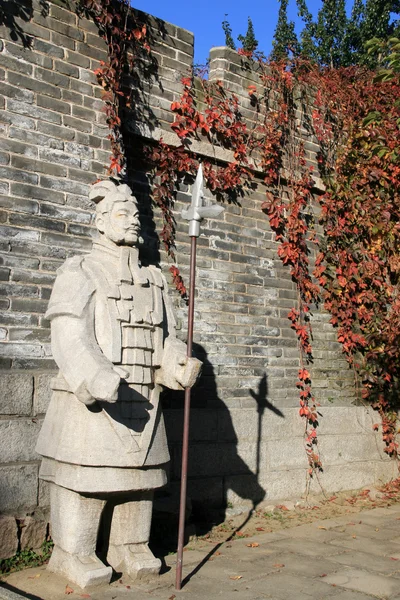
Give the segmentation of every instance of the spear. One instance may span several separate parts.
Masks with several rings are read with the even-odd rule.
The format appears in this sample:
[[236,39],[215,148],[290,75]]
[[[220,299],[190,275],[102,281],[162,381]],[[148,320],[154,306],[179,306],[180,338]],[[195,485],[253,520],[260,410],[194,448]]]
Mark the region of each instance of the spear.
[[[188,323],[187,357],[192,357],[194,317],[195,277],[196,271],[196,256],[197,238],[200,234],[200,223],[203,218],[210,218],[218,216],[224,209],[221,205],[205,205],[204,200],[204,185],[202,165],[200,164],[193,188],[190,208],[182,211],[182,217],[189,222],[189,235],[191,239],[190,272]],[[180,591],[182,583],[183,552],[187,483],[188,457],[189,439],[189,428],[190,410],[191,390],[188,386],[185,391],[183,437],[181,479],[180,505],[179,516],[178,542],[176,576],[176,589]]]

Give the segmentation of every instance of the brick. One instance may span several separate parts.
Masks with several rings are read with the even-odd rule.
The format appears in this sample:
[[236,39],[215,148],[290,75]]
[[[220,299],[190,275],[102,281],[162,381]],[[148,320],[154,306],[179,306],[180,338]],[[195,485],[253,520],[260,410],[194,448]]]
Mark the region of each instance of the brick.
[[37,506],[38,490],[38,465],[19,465],[17,466],[8,466],[0,467],[0,475],[2,483],[2,493],[0,496],[0,511],[14,511],[32,509]]
[[68,127],[81,131],[88,133],[92,133],[92,126],[91,122],[88,122],[83,120],[68,116],[63,116],[63,124]]
[[33,92],[10,85],[6,84],[7,83],[2,83],[1,88],[1,93],[5,96],[24,102],[32,104],[34,100],[34,96]]
[[39,119],[53,123],[57,124],[61,124],[61,116],[51,111],[22,102],[11,99],[7,99],[7,108],[9,111],[24,115],[28,115],[33,118]]
[[49,123],[39,121],[37,124],[38,131],[47,134],[56,138],[59,138],[66,141],[70,141],[74,139],[75,135],[75,131],[69,127],[59,126]]
[[92,221],[92,214],[86,212],[74,210],[74,209],[56,206],[49,204],[41,204],[40,213],[43,215],[74,222],[82,224],[90,224]]
[[6,311],[0,311],[0,321],[4,326],[11,325],[22,325],[26,326],[33,325],[38,325],[38,318],[34,315],[18,313],[14,313],[10,311],[4,312]]
[[[8,342],[0,342],[0,356],[4,356],[8,358],[23,357],[40,357],[42,354],[42,350],[40,345],[30,344],[10,343]],[[16,299],[15,303],[20,305],[24,305],[24,303],[28,303],[39,302],[38,300],[34,300]]]
[[11,282],[0,282],[0,295],[5,296],[10,298],[15,297],[29,298],[38,296],[38,288],[35,286],[31,286],[21,285]]
[[55,244],[81,250],[81,249],[85,249],[90,250],[92,244],[90,240],[82,239],[78,239],[71,236],[58,234],[48,233],[42,234],[42,240],[51,244]]
[[27,62],[51,69],[52,67],[52,60],[50,57],[40,54],[35,53],[31,49],[22,47],[20,45],[12,43],[13,42],[6,41],[5,46],[7,52],[12,55]]
[[35,77],[40,81],[46,82],[60,88],[69,88],[69,77],[61,73],[40,68],[41,67],[36,67],[35,72]]
[[24,358],[18,357],[13,360],[13,366],[15,369],[36,370],[41,370],[56,369],[56,364],[52,359],[46,358]]
[[70,103],[72,103],[78,105],[82,105],[83,103],[83,95],[77,92],[69,90],[63,89],[62,92],[62,99]]
[[16,195],[39,200],[51,201],[56,203],[63,204],[65,203],[65,194],[61,192],[55,191],[51,189],[47,189],[38,186],[28,185],[21,183],[11,183],[11,189],[12,193]]
[[91,85],[87,83],[80,81],[82,80],[71,79],[70,82],[70,87],[72,91],[78,92],[84,95],[91,96],[95,95],[94,94],[94,87]]
[[[17,240],[16,242],[12,242],[12,248],[15,253],[20,254],[27,255],[35,257],[36,256],[43,258],[65,259],[67,257],[66,250],[58,246],[53,246],[46,243],[42,243],[21,241]],[[44,233],[40,236],[43,237]]]
[[18,114],[14,114],[7,111],[0,111],[0,123],[3,123],[26,129],[31,129],[31,130],[35,129],[35,120]]
[[[37,149],[38,146],[46,146],[59,149],[63,149],[63,142],[56,138],[39,133],[36,131],[23,130],[16,127],[9,127],[9,136],[12,140],[17,139],[26,143],[21,145],[29,152],[29,156],[34,153],[35,158],[38,154]],[[14,152],[18,150],[10,150]]]
[[20,170],[10,167],[0,167],[0,178],[9,179],[13,181],[34,184],[38,182],[38,176],[35,174]]
[[107,53],[105,49],[103,50],[97,47],[94,47],[82,42],[77,42],[77,46],[76,50],[86,57],[91,58],[97,60],[102,60],[107,61]]
[[67,62],[59,60],[55,60],[54,63],[54,69],[58,72],[66,75],[70,77],[73,77],[78,78],[80,73],[79,68]]
[[75,235],[83,236],[87,237],[92,238],[95,231],[96,231],[94,227],[86,227],[79,225],[72,224],[68,225],[68,233]]
[[77,19],[77,15],[73,12],[64,9],[54,4],[50,4],[50,16],[62,22],[70,25],[74,25],[79,24],[79,20]]
[[24,329],[10,328],[9,333],[9,342],[25,342],[33,343],[46,344],[50,343],[50,331],[41,329]]
[[10,84],[14,85],[19,86],[28,90],[31,90],[57,98],[61,98],[61,92],[58,87],[36,79],[37,78],[28,78],[16,73],[9,72],[8,76],[8,80]]
[[86,172],[82,170],[78,170],[76,169],[70,168],[68,173],[70,178],[76,181],[78,181],[89,184],[90,185],[94,183],[95,183],[98,178],[96,174],[92,172]]
[[89,68],[90,66],[90,59],[87,57],[78,52],[73,52],[67,49],[66,54],[66,58],[69,63],[80,66],[84,68]]
[[76,41],[70,37],[54,31],[52,31],[51,34],[51,41],[52,43],[62,47],[64,49],[68,49],[75,50],[76,48]]
[[88,186],[83,184],[70,181],[66,179],[58,179],[49,177],[42,175],[40,178],[40,185],[44,187],[56,190],[62,191],[66,191],[70,193],[74,193],[78,194],[87,195],[88,190]]
[[45,273],[41,271],[35,270],[28,271],[21,268],[14,268],[12,274],[12,280],[17,282],[21,281],[27,283],[34,283],[40,285],[48,285],[52,286],[56,277],[53,274]]
[[35,215],[34,217],[20,214],[16,214],[14,215],[10,215],[9,221],[11,225],[23,226],[54,231],[63,232],[65,231],[65,223],[53,219],[42,217]]
[[2,53],[1,56],[1,64],[3,68],[10,72],[11,71],[17,74],[28,75],[28,76],[33,74],[33,67],[31,64],[23,62],[19,60],[8,54]]
[[71,114],[71,107],[69,103],[62,100],[58,100],[48,96],[43,96],[37,95],[37,106],[43,107],[59,113],[67,114]]
[[38,52],[42,52],[48,56],[56,58],[64,58],[65,53],[63,48],[50,43],[35,39],[34,42],[34,47]]
[[86,108],[78,106],[72,106],[72,115],[77,118],[86,120],[93,121],[96,119],[96,114],[93,110]]
[[0,165],[8,165],[10,161],[10,156],[8,153],[2,152],[0,150]]
[[12,156],[11,161],[11,166],[20,169],[24,169],[28,171],[32,171],[36,173],[43,173],[60,177],[65,177],[67,174],[67,170],[65,167],[47,162],[42,161],[21,156]]

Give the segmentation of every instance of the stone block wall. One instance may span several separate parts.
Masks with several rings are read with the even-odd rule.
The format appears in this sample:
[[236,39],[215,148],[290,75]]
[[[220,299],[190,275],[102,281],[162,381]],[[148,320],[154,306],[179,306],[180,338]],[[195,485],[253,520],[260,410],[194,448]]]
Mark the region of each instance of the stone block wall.
[[[62,0],[30,0],[17,6],[1,36],[0,53],[0,360],[0,512],[11,516],[6,529],[12,531],[17,517],[20,545],[23,531],[20,520],[34,513],[42,523],[48,504],[47,490],[37,480],[39,460],[33,449],[50,396],[49,383],[56,369],[51,356],[49,324],[44,317],[56,270],[67,257],[89,251],[93,234],[92,209],[87,198],[90,183],[104,176],[109,159],[108,132],[94,70],[105,57],[105,50],[94,23],[77,16],[73,6]],[[204,363],[203,377],[194,391],[188,492],[194,501],[214,505],[251,503],[299,495],[304,491],[306,463],[295,382],[299,363],[296,339],[286,315],[296,301],[295,287],[276,254],[277,244],[260,207],[265,195],[261,178],[256,179],[258,187],[235,204],[227,204],[220,218],[205,223],[199,241],[196,308],[195,350]],[[359,487],[389,478],[394,472],[391,463],[383,458],[381,443],[371,429],[371,410],[356,405],[353,381],[326,313],[314,312],[314,385],[321,408],[321,449],[325,470],[321,479],[326,489],[334,490]],[[193,34],[178,27],[143,14],[150,30],[153,61],[147,79],[139,79],[135,113],[125,115],[125,131],[129,149],[131,184],[140,201],[146,245],[157,255],[154,229],[161,221],[150,200],[151,184],[145,168],[135,166],[142,141],[161,138],[174,145],[179,143],[169,126],[173,119],[169,104],[181,96],[181,76],[189,74],[193,59]],[[210,79],[221,79],[229,89],[238,94],[246,117],[253,115],[246,87],[256,78],[236,53],[223,47],[211,50]],[[164,405],[172,456],[171,491],[179,484],[182,396],[165,392]],[[190,202],[190,190],[182,185],[176,200],[178,261],[183,275],[188,277],[189,247],[187,224],[179,218],[180,210]],[[171,289],[183,340],[188,313],[176,293]],[[213,157],[214,149],[204,140],[193,148],[199,155]],[[308,139],[309,160],[314,163],[316,146]],[[230,153],[217,148],[220,161],[230,160]],[[166,275],[168,270],[162,253],[157,256]]]

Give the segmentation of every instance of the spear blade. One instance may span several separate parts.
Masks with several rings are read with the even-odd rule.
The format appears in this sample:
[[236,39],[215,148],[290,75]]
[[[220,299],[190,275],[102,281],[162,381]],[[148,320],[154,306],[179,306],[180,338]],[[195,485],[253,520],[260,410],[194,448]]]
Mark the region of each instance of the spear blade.
[[225,207],[215,204],[205,205],[203,168],[200,162],[195,182],[193,186],[191,204],[189,208],[182,211],[182,217],[189,222],[189,237],[199,237],[200,233],[200,222],[205,218],[210,218],[215,217],[222,213]]

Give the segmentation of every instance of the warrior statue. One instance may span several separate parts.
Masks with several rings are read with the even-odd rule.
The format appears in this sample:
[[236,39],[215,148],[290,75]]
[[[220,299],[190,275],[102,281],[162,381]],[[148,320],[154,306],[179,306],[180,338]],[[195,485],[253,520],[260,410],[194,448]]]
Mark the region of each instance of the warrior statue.
[[[99,234],[89,254],[68,259],[59,270],[46,316],[51,322],[53,356],[60,370],[52,385],[53,393],[37,446],[37,452],[43,456],[39,477],[50,482],[51,526],[54,548],[49,567],[82,587],[111,581],[112,569],[124,572],[134,579],[159,572],[161,564],[148,548],[154,490],[166,484],[169,457],[165,429],[159,401],[161,385],[175,390],[191,387],[197,378],[202,363],[186,356],[186,345],[178,339],[165,279],[158,268],[141,266],[138,254],[139,232],[139,214],[136,200],[128,186],[105,181],[93,185],[89,196],[96,204],[96,226]],[[110,523],[106,565],[95,555],[101,516]]]

